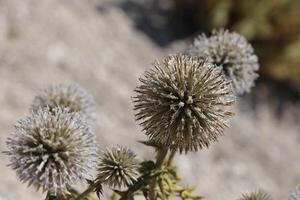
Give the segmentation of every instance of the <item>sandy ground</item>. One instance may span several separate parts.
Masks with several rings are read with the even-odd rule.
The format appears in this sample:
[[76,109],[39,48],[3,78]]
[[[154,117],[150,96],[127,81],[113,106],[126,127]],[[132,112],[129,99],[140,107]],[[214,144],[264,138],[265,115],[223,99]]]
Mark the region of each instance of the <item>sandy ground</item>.
[[[27,115],[32,99],[37,90],[57,81],[70,81],[77,82],[89,91],[96,98],[99,122],[95,130],[101,149],[111,145],[120,144],[127,145],[133,149],[143,158],[151,158],[152,151],[135,141],[145,138],[134,121],[131,100],[132,92],[137,82],[138,78],[154,59],[160,58],[169,53],[171,49],[161,49],[150,41],[143,33],[136,31],[131,20],[119,8],[109,7],[104,10],[96,9],[100,1],[89,1],[75,0],[71,1],[51,0],[38,1],[34,0],[0,0],[0,104],[1,108],[0,117],[0,151],[5,151],[5,139],[12,129],[17,120]],[[197,191],[208,199],[223,200],[230,200],[238,198],[241,193],[261,188],[269,192],[276,199],[286,199],[289,191],[300,183],[300,159],[299,155],[300,145],[300,128],[293,119],[294,115],[287,111],[280,120],[272,110],[272,106],[261,105],[253,112],[247,108],[247,102],[239,98],[236,114],[232,121],[232,126],[218,144],[213,144],[210,149],[187,155],[177,156],[176,161],[184,183],[194,185]],[[19,182],[13,170],[7,167],[8,161],[6,155],[0,154],[0,200],[42,200],[44,195]],[[292,109],[294,113],[300,110]],[[175,47],[180,48],[181,43]]]

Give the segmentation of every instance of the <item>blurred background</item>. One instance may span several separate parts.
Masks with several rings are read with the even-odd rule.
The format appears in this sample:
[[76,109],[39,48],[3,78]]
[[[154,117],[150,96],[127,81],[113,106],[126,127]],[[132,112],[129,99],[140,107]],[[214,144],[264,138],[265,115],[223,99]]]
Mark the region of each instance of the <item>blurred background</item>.
[[[79,0],[0,0],[0,151],[5,151],[5,140],[18,119],[25,117],[28,113],[31,102],[36,92],[56,81],[70,81],[79,83],[96,98],[98,113],[98,125],[94,128],[101,148],[118,144],[127,145],[138,153],[141,158],[151,158],[153,151],[135,141],[146,139],[135,121],[132,109],[131,97],[140,77],[145,69],[149,68],[152,62],[169,54],[185,50],[199,33],[210,33],[212,29],[224,27],[238,32],[246,37],[252,43],[259,58],[260,66],[260,77],[251,93],[238,98],[231,127],[223,137],[209,148],[200,152],[177,156],[176,161],[183,183],[194,186],[198,193],[207,199],[222,200],[237,199],[242,193],[262,189],[269,193],[276,199],[287,199],[288,194],[300,181],[300,12],[300,0],[91,0],[87,1]],[[19,182],[13,170],[6,166],[9,162],[5,154],[0,154],[0,200],[39,200],[46,196]]]

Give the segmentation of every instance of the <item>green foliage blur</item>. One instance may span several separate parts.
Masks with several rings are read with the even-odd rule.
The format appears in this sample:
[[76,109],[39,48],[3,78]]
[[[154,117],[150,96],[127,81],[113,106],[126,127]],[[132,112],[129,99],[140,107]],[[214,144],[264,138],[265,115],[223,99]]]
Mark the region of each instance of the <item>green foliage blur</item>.
[[183,15],[189,14],[197,30],[209,33],[211,29],[224,27],[242,34],[251,41],[259,58],[261,66],[260,74],[278,80],[287,81],[296,81],[298,84],[300,80],[300,0],[171,0],[174,6],[175,11]]

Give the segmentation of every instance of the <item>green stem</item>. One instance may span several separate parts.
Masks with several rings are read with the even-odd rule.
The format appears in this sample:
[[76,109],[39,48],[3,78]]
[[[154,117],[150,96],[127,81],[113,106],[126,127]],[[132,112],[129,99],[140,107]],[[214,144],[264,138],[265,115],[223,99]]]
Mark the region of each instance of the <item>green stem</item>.
[[156,183],[155,179],[152,179],[149,186],[149,199],[152,200],[156,200],[155,189]]
[[[144,188],[151,185],[153,180],[155,180],[159,175],[160,177],[161,173],[165,173],[164,171],[158,170],[158,171],[156,170],[153,174],[152,170],[140,176],[134,184],[130,186],[129,187],[122,196],[120,200],[127,200],[131,197],[130,196],[143,188]],[[150,193],[147,199],[148,200],[150,199]]]
[[94,192],[94,191],[99,185],[99,184],[96,180],[96,182],[92,184],[82,193],[74,200],[84,200],[90,193]]
[[159,186],[161,193],[161,198],[162,200],[166,200],[167,199],[165,193],[161,179],[158,184],[159,184]]
[[170,152],[170,156],[169,157],[166,165],[169,166],[170,166],[175,156],[176,152],[177,151],[173,150]]
[[[168,151],[168,149],[166,148],[159,148],[157,153],[156,160],[156,167],[159,168],[162,166],[167,155]],[[156,182],[156,177],[154,177],[151,181],[149,187],[149,199],[152,200],[156,200],[155,188],[157,183]]]
[[55,200],[56,198],[56,196],[50,194],[50,192],[48,192],[46,197],[45,200]]
[[157,167],[161,167],[162,166],[165,159],[167,155],[168,151],[168,149],[166,148],[160,148],[158,151],[156,159],[156,165]]

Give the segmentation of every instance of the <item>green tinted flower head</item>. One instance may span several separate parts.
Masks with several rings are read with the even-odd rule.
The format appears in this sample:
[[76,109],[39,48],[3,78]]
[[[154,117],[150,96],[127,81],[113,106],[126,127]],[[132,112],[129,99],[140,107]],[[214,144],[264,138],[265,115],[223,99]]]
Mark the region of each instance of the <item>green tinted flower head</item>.
[[117,146],[119,147],[113,147],[106,150],[100,159],[100,162],[98,166],[98,175],[97,179],[101,182],[115,188],[116,187],[120,188],[123,186],[128,186],[132,184],[136,179],[139,173],[138,172],[139,163],[136,157],[136,154],[126,147]]

